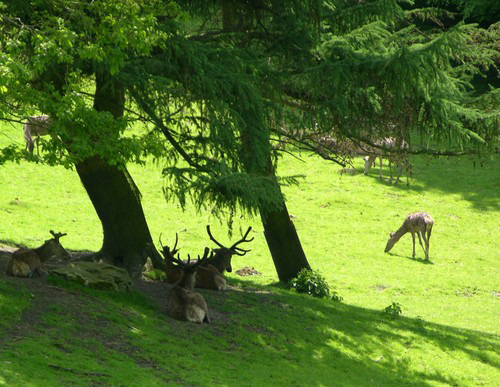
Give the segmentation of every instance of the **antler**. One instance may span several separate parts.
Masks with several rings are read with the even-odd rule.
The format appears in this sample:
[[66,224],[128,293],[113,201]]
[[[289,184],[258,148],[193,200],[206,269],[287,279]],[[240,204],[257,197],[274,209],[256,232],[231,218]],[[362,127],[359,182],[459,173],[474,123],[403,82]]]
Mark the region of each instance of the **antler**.
[[219,242],[215,239],[211,233],[210,229],[210,225],[207,225],[206,228],[207,228],[207,232],[211,240],[219,246],[219,247],[224,248],[226,247],[224,246]]
[[249,227],[243,237],[232,245],[230,248],[227,248],[215,239],[211,233],[209,224],[208,226],[207,224],[207,233],[208,233],[211,240],[217,244],[220,248],[225,249],[229,249],[234,254],[241,256],[245,255],[248,252],[252,250],[243,249],[239,247],[236,247],[241,243],[246,242],[250,242],[255,238],[246,239],[248,235],[252,228],[251,226]]
[[253,237],[247,240],[246,238],[251,230],[252,229],[251,225],[247,230],[242,239],[241,239],[235,243],[230,247],[230,250],[234,251],[235,254],[241,256],[245,255],[246,253],[252,251],[249,249],[243,249],[236,246],[240,244],[241,243],[246,242],[250,242],[255,238]]
[[171,251],[169,246],[163,246],[161,239],[161,235],[160,233],[159,241],[161,248],[162,246],[162,251],[165,258],[175,257],[173,256],[178,253],[179,249],[177,249],[178,239],[178,235],[176,232],[176,238],[174,246],[172,250]]
[[50,230],[50,232],[56,241],[58,241],[62,236],[66,236],[68,234],[66,233],[59,233],[61,232],[56,233],[52,230]]
[[[176,232],[176,238],[174,246],[172,250],[167,246],[163,246],[161,240],[161,236],[160,234],[159,243],[162,248],[162,252],[165,259],[168,259],[175,263],[184,269],[188,267],[192,269],[196,268],[202,263],[209,260],[213,257],[213,253],[209,256],[210,249],[206,246],[203,257],[198,256],[198,260],[191,264],[191,258],[189,253],[187,263],[180,259],[180,254],[178,253],[179,249],[177,248],[178,240],[178,235]],[[177,254],[177,257],[174,255]]]

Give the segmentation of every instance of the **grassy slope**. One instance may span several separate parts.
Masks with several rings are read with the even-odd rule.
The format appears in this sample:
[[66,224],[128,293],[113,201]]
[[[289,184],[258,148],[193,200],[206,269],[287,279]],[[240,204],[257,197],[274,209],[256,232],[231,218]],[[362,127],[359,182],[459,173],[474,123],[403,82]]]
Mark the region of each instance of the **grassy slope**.
[[[499,288],[498,244],[496,238],[499,222],[499,160],[487,161],[483,167],[473,168],[469,160],[414,160],[415,178],[408,189],[404,184],[396,187],[378,181],[376,169],[370,177],[341,175],[337,166],[305,155],[306,164],[288,156],[281,164],[280,174],[306,174],[305,182],[300,187],[285,187],[289,208],[312,266],[322,272],[335,290],[344,297],[344,304],[311,299],[270,287],[277,279],[263,236],[259,219],[241,219],[241,226],[253,225],[256,237],[251,254],[235,260],[233,267],[253,266],[264,275],[244,279],[232,274],[233,282],[271,293],[239,292],[207,296],[209,305],[216,305],[226,316],[203,328],[173,322],[162,315],[157,308],[122,298],[104,297],[105,309],[87,299],[84,308],[102,319],[108,319],[107,331],[117,333],[159,369],[167,369],[172,377],[139,365],[145,363],[124,354],[117,349],[71,339],[80,326],[60,310],[46,312],[51,334],[22,339],[7,353],[0,376],[0,382],[47,384],[52,380],[110,380],[125,384],[132,378],[145,385],[165,381],[200,384],[305,384],[328,385],[335,381],[354,386],[371,379],[377,385],[420,384],[493,384],[498,380]],[[49,229],[67,232],[64,242],[69,249],[99,249],[101,237],[100,224],[74,171],[23,163],[0,166],[0,243],[20,243],[35,247],[47,238]],[[144,208],[154,239],[162,232],[164,244],[179,230],[181,251],[200,252],[209,243],[203,226],[211,222],[217,239],[228,241],[223,228],[208,212],[197,216],[190,208],[183,214],[175,203],[165,203],[161,193],[160,168],[131,166],[131,172],[142,192]],[[417,245],[417,260],[411,258],[411,237],[405,235],[389,255],[383,253],[389,232],[399,228],[407,212],[428,210],[436,221],[431,240],[431,258],[435,265],[424,264],[422,249]],[[49,368],[44,376],[36,375],[44,356],[26,359],[26,353],[47,354],[68,369],[84,369],[111,375],[57,373]],[[1,289],[0,309],[12,317],[18,297],[13,290]],[[392,302],[401,303],[405,317],[392,322],[383,318],[379,311]],[[21,131],[5,127],[0,133],[0,145],[8,142],[1,132],[21,142]],[[72,355],[49,344],[62,335],[70,343]],[[102,355],[95,358],[94,345]]]

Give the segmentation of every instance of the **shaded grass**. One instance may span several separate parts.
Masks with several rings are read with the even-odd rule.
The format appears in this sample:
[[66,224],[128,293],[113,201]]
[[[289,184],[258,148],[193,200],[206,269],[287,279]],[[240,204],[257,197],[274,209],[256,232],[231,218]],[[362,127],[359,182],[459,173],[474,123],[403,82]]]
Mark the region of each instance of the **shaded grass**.
[[494,385],[499,363],[497,336],[403,317],[393,320],[377,311],[305,296],[279,289],[260,286],[238,290],[239,281],[231,281],[236,288],[227,292],[203,292],[207,302],[217,310],[220,304],[224,310],[211,325],[186,324],[167,318],[159,308],[133,292],[119,294],[101,291],[91,291],[57,281],[65,290],[58,290],[59,299],[69,298],[61,304],[55,303],[31,323],[27,336],[0,353],[0,360],[4,365],[0,377],[9,385],[39,385],[72,384],[83,385],[111,382],[115,385],[128,385],[132,379],[135,385],[160,385],[164,383],[187,385],[337,385],[355,386],[368,384],[386,386],[443,384],[462,385],[483,384]]
[[[263,235],[259,219],[235,216],[235,237],[250,224],[253,228],[252,252],[233,261],[234,270],[244,266],[254,267],[264,275],[242,278],[230,273],[230,283],[238,288],[226,293],[204,293],[211,310],[217,312],[213,324],[201,327],[174,321],[166,317],[163,310],[136,295],[127,294],[114,298],[104,292],[90,293],[65,287],[77,308],[76,312],[66,304],[44,310],[36,329],[0,353],[0,382],[17,385],[94,384],[111,382],[127,386],[133,379],[139,385],[175,384],[212,385],[367,385],[494,385],[499,378],[498,336],[500,332],[498,243],[500,162],[497,157],[474,168],[470,159],[439,159],[413,158],[414,174],[410,187],[390,185],[378,179],[378,168],[369,175],[341,175],[337,166],[304,153],[305,163],[286,155],[278,172],[283,175],[304,174],[306,178],[301,186],[284,187],[290,211],[311,265],[326,277],[332,289],[344,298],[343,305],[290,293],[275,285],[277,278]],[[62,241],[67,248],[98,250],[102,237],[101,226],[75,171],[22,162],[0,166],[0,241],[35,247],[47,239],[49,229],[69,233]],[[201,254],[204,246],[210,246],[204,225],[211,224],[215,237],[228,245],[226,225],[217,223],[208,210],[198,215],[189,207],[185,213],[174,203],[166,203],[162,194],[161,166],[149,165],[145,167],[130,165],[130,171],[142,193],[144,210],[155,241],[162,232],[164,245],[172,242],[179,231],[181,253]],[[430,212],[436,221],[431,240],[431,264],[425,264],[419,245],[416,259],[411,258],[411,236],[404,236],[389,254],[382,253],[389,234],[401,225],[407,213],[421,210]],[[27,313],[37,305],[27,292],[0,282],[0,310],[6,317],[0,331],[17,321],[23,309]],[[379,312],[393,302],[401,303],[404,317],[391,321]],[[13,138],[23,134],[0,126]],[[356,167],[362,171],[362,160],[356,160]],[[0,136],[0,146],[5,145],[5,137]]]

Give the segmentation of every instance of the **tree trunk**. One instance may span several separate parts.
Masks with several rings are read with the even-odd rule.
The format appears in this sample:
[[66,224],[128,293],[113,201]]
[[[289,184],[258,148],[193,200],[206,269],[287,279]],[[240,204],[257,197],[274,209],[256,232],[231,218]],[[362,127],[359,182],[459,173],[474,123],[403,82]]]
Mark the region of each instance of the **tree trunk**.
[[[102,247],[97,257],[116,266],[124,267],[134,279],[139,276],[148,256],[152,258],[155,267],[161,267],[162,263],[153,243],[140,201],[140,195],[134,183],[125,166],[119,167],[112,165],[97,155],[77,163],[76,169],[102,224],[104,237]],[[99,111],[110,111],[116,119],[123,115],[125,89],[109,76],[97,74],[96,79],[96,92],[94,102],[94,108]]]
[[297,276],[298,272],[304,268],[311,269],[302,247],[294,225],[289,216],[287,208],[284,202],[282,209],[268,211],[260,210],[261,217],[264,228],[264,233],[280,281],[287,282],[291,279]]
[[[281,195],[282,201],[282,207],[278,210],[271,210],[261,207],[259,209],[266,239],[280,281],[286,282],[295,277],[302,268],[311,269],[294,226],[290,219],[283,195]],[[243,162],[248,173],[255,173],[270,176],[275,180],[275,184],[278,184],[270,155],[271,149],[269,131],[262,128],[259,135],[248,130],[242,133],[242,139],[244,146]],[[222,0],[223,27],[224,31],[236,31],[246,19],[252,19],[252,14],[242,10],[242,14],[238,17],[238,9],[233,0]],[[256,155],[256,150],[265,145],[268,150],[267,160],[259,160]]]

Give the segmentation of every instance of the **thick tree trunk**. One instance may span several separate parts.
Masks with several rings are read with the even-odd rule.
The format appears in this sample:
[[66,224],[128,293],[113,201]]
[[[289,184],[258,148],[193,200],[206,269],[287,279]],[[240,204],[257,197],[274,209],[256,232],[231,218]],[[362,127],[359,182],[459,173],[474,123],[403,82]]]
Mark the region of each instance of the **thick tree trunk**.
[[153,244],[140,201],[134,191],[128,178],[126,171],[110,165],[98,157],[92,157],[77,164],[76,168],[82,182],[92,202],[102,224],[104,237],[102,247],[97,257],[116,266],[124,267],[134,277],[139,277],[148,255],[152,255],[152,259],[155,260],[155,254],[151,252],[150,247],[154,248]]
[[269,211],[260,210],[261,217],[264,228],[264,233],[280,281],[287,282],[291,279],[297,276],[298,272],[304,268],[311,269],[302,247],[294,225],[289,216],[287,208],[284,202],[282,209]]
[[[148,255],[152,258],[154,265],[158,267],[162,265],[159,255],[154,246],[144,214],[140,200],[140,195],[133,181],[125,167],[119,167],[112,165],[97,155],[77,163],[76,169],[83,184],[92,202],[103,227],[104,238],[102,247],[97,257],[116,266],[124,267],[134,277],[139,277]],[[94,108],[99,111],[110,111],[116,118],[122,116],[124,107],[124,88],[107,75],[96,75],[96,92],[94,102]]]

